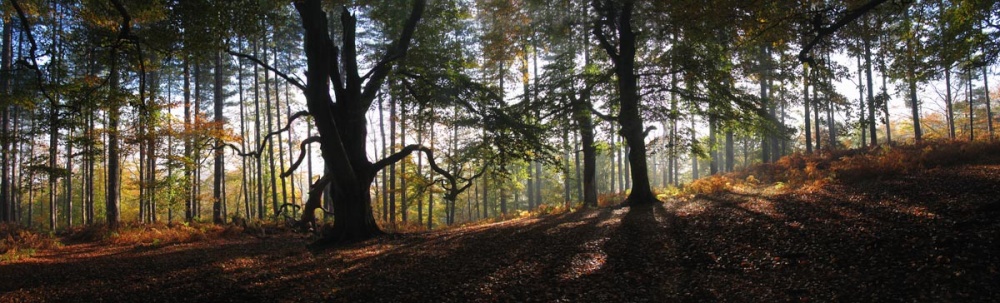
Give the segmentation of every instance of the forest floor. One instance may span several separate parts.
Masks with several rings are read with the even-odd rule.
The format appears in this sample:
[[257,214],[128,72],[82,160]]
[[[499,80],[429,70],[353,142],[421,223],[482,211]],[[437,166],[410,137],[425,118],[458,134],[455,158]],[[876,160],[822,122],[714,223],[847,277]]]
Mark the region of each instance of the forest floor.
[[834,301],[855,302],[911,301],[924,302],[995,302],[1000,296],[1000,174],[1000,162],[948,165],[885,177],[826,182],[823,186],[782,191],[746,190],[690,195],[647,207],[610,207],[436,231],[394,235],[314,253],[306,250],[307,237],[289,233],[256,237],[242,233],[181,244],[159,245],[110,245],[86,242],[41,250],[28,257],[0,263],[0,302],[90,302],[111,301],[272,302],[276,301],[395,302],[818,302]]

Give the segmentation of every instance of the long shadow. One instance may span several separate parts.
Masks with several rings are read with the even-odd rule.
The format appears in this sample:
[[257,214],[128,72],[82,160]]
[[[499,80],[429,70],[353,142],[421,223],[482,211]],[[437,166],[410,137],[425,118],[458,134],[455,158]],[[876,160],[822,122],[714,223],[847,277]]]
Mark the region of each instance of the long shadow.
[[[985,171],[939,170],[936,177],[924,176],[834,186],[828,191],[805,195],[724,195],[623,209],[597,209],[481,227],[389,237],[350,245],[316,255],[306,252],[303,239],[238,240],[216,245],[178,245],[153,249],[125,250],[115,254],[51,263],[28,262],[0,265],[0,301],[143,301],[152,302],[185,301],[487,302],[504,301],[637,302],[938,301],[987,301],[998,296],[1000,257],[992,245],[1000,238],[997,213],[991,211],[1000,181],[1000,168]],[[751,199],[763,199],[774,207],[771,215],[745,208],[742,203]],[[707,211],[680,216],[676,211],[684,203],[705,203]]]
[[[989,301],[997,295],[995,287],[1000,281],[997,270],[1000,259],[993,246],[1000,235],[996,213],[990,213],[1000,180],[1000,169],[995,167],[987,172],[971,173],[962,167],[897,178],[833,185],[811,194],[790,194],[771,197],[750,195],[723,195],[701,198],[697,202],[709,205],[708,210],[678,218],[677,227],[689,235],[693,264],[691,289],[702,290],[702,301],[946,301]],[[774,206],[774,215],[766,215],[740,206],[750,199],[764,199]]]
[[[266,301],[276,299],[274,291],[256,291],[248,281],[232,281],[221,265],[235,259],[248,259],[268,254],[278,243],[261,243],[251,240],[228,243],[210,247],[200,246],[188,250],[184,245],[162,247],[154,250],[122,252],[82,259],[65,261],[25,262],[0,266],[0,291],[0,301],[48,301],[63,302],[134,301],[157,302],[186,301],[216,302],[221,301]],[[305,254],[304,242],[284,240],[280,243],[298,242],[300,249],[294,250]]]

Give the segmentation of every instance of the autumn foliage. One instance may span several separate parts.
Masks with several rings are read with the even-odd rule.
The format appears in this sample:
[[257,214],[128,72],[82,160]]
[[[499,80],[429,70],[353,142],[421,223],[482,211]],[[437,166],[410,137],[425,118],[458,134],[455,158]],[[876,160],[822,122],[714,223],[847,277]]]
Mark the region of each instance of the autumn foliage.
[[783,190],[807,187],[821,187],[829,181],[859,181],[876,178],[890,178],[901,174],[917,172],[922,170],[959,164],[979,163],[997,159],[1000,155],[1000,143],[981,141],[964,141],[938,140],[915,144],[892,146],[883,146],[870,149],[860,149],[829,151],[808,155],[799,152],[783,157],[774,163],[755,165],[747,169],[727,174],[714,175],[694,181],[684,189],[689,194],[708,194],[736,190],[747,187],[757,188],[762,186],[774,190]]

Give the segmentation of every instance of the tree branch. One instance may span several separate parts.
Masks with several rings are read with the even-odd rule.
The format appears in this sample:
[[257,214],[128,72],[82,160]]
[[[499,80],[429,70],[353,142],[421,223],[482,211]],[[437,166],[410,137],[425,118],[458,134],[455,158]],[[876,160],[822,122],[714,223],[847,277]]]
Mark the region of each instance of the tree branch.
[[225,52],[233,56],[242,58],[247,59],[265,68],[265,69],[273,72],[277,75],[301,90],[305,91],[305,86],[298,80],[289,76],[286,74],[279,71],[275,68],[255,57],[251,55],[237,52],[230,50],[225,50]]
[[30,45],[29,50],[29,54],[32,62],[29,66],[26,61],[24,65],[26,65],[36,73],[36,79],[43,96],[53,104],[58,104],[45,88],[44,81],[44,77],[41,70],[38,66],[37,55],[36,55],[38,48],[36,40],[32,32],[30,23],[20,4],[17,0],[11,0],[11,3],[14,7],[19,19],[20,19],[22,28],[27,36]]
[[313,143],[320,142],[321,138],[317,136],[307,138],[300,143],[300,150],[301,148],[300,154],[296,161],[284,172],[279,176],[283,178],[290,176],[294,171],[296,169],[300,166],[304,158],[307,153],[306,148],[307,145]]
[[361,106],[366,110],[370,107],[378,91],[391,69],[391,58],[401,58],[405,56],[408,50],[418,22],[421,18],[426,4],[426,0],[415,0],[413,7],[400,35],[399,39],[395,41],[393,46],[386,54],[380,64],[375,66],[370,74],[371,76],[361,92]]
[[872,0],[867,3],[853,10],[849,10],[846,15],[832,25],[825,27],[822,26],[821,22],[814,22],[817,34],[808,42],[804,45],[797,58],[803,63],[809,63],[811,66],[816,64],[814,59],[808,54],[824,37],[831,35],[844,26],[875,8],[879,5],[888,1],[889,0]]
[[609,41],[602,29],[602,20],[606,24],[612,24],[610,8],[602,7],[598,0],[594,0],[592,4],[597,11],[603,15],[594,21],[592,31],[598,41],[600,46],[604,49],[615,64],[619,61],[619,55],[616,49]]

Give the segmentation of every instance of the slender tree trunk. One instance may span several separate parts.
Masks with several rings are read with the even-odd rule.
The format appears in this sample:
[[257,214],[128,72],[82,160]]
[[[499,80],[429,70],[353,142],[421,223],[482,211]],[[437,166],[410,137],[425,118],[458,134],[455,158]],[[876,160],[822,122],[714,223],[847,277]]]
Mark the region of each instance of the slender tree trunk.
[[[820,86],[813,84],[813,96],[812,100],[813,104],[813,120],[815,140],[815,147],[817,151],[822,151],[821,123],[819,114],[822,109],[822,105],[820,101],[819,94],[819,90]],[[814,72],[813,82],[820,85],[820,81],[818,73]]]
[[[262,113],[260,105],[259,69],[259,65],[254,65],[253,89],[254,93],[255,133],[254,137],[257,155],[256,160],[256,188],[257,220],[263,220],[265,214],[264,191],[264,172],[263,168],[264,154],[263,148],[265,147],[262,143],[261,128],[261,123]],[[255,41],[253,46],[254,50],[254,56],[257,56],[259,49]]]
[[[407,193],[408,191],[406,179],[406,166],[407,159],[405,158],[400,161],[400,172],[399,170],[400,178],[400,220],[405,224],[407,221],[407,214],[408,206]],[[406,120],[407,116],[406,114],[407,110],[404,101],[404,97],[400,96],[399,98],[400,106],[400,146],[406,146]]]
[[[277,180],[279,172],[277,172],[275,165],[274,140],[267,140],[267,146],[270,186],[271,203],[273,215],[275,220],[279,219],[280,210],[278,202],[278,195]],[[265,69],[263,88],[264,92],[266,123],[266,128],[269,133],[275,130],[274,125],[273,116],[275,115],[274,110],[277,106],[272,107],[272,102],[270,73]],[[268,49],[267,34],[264,35],[263,57],[268,58]]]
[[866,88],[863,82],[864,73],[860,55],[857,59],[858,76],[859,102],[859,132],[861,140],[858,147],[863,147],[867,145],[867,136],[868,130],[866,120],[865,92]]
[[[882,72],[882,95],[886,97],[886,99],[882,104],[882,110],[885,117],[884,124],[885,122],[886,136],[886,141],[888,145],[892,146],[891,120],[890,119],[888,101],[889,103],[889,96],[887,92],[887,74],[884,72]],[[885,64],[884,58],[880,58],[880,62],[881,70],[883,71],[887,70]]]
[[970,66],[967,70],[967,89],[968,91],[967,96],[969,107],[969,138],[970,142],[975,140],[974,121],[974,109],[973,86],[973,79],[972,70]]
[[193,120],[191,98],[191,73],[190,69],[191,59],[187,54],[184,58],[183,69],[184,119],[184,130],[183,134],[184,142],[184,185],[185,215],[185,221],[189,222],[193,220],[193,184],[194,180],[192,175],[194,166],[193,161],[193,138],[192,134],[193,130]]
[[[237,87],[240,112],[240,134],[242,138],[250,138],[249,136],[246,118],[246,107],[244,95],[243,70],[243,63],[242,58],[238,58],[237,77],[238,86]],[[251,213],[250,190],[250,177],[248,174],[249,157],[241,157],[241,176],[242,174],[241,190],[244,199],[243,204],[246,212],[244,218],[248,219],[252,218]],[[244,151],[248,150],[248,139],[246,140],[240,140],[240,146]],[[240,53],[244,52],[244,43],[240,37],[238,44],[240,48]],[[237,217],[239,214],[239,203],[237,203]],[[309,168],[311,172],[311,162]]]
[[734,134],[732,130],[727,130],[725,133],[725,150],[726,156],[725,171],[730,172],[734,171],[734,167],[735,163],[734,158]]
[[953,102],[952,98],[951,69],[949,66],[944,69],[945,76],[946,94],[945,98],[947,115],[947,120],[949,131],[949,138],[953,140],[957,138],[956,137],[954,115]]
[[868,113],[867,123],[870,139],[870,146],[877,146],[876,118],[875,115],[876,107],[874,95],[873,77],[871,47],[871,42],[869,37],[864,37],[865,59],[865,63],[867,79]]
[[118,132],[120,113],[120,106],[122,103],[119,96],[119,78],[117,66],[118,56],[116,49],[112,48],[110,58],[112,62],[111,64],[109,84],[112,96],[110,105],[108,109],[108,130],[107,134],[108,142],[107,149],[108,153],[107,164],[106,216],[107,222],[110,227],[115,228],[119,225],[120,219],[119,204],[120,206],[120,168]]
[[[11,179],[14,171],[11,168],[16,161],[11,161],[11,146],[13,136],[11,136],[12,131],[10,127],[11,114],[10,105],[3,105],[0,109],[0,143],[0,222],[12,222],[16,220],[15,212],[14,195]],[[2,49],[0,57],[2,64],[0,67],[0,94],[5,95],[10,94],[12,59],[12,18],[2,18]]]
[[[769,88],[767,80],[769,75],[768,70],[767,63],[769,59],[769,54],[766,46],[760,46],[760,69],[759,73],[760,77],[760,93],[761,103],[764,108],[769,110],[771,101],[768,92]],[[772,163],[769,137],[770,135],[766,128],[761,134],[761,153],[762,157],[761,159],[762,163]]]
[[[221,138],[215,138],[214,156],[213,199],[213,222],[216,224],[221,224],[225,222],[222,212],[223,198],[223,186],[225,186],[225,179],[224,156],[223,143]],[[223,93],[223,76],[222,55],[221,51],[216,51],[214,65],[214,91],[213,95],[214,103],[214,118],[216,134],[221,135],[225,121],[223,117],[224,102]]]
[[809,80],[810,76],[809,67],[808,63],[803,65],[804,72],[803,73],[803,97],[804,119],[804,124],[806,147],[806,151],[811,154],[813,152],[812,139],[810,120],[810,111],[809,88]]
[[[427,220],[427,229],[430,230],[433,228],[434,200],[434,192],[431,188],[428,192]],[[434,120],[434,112],[435,111],[431,110],[431,116],[430,120],[431,125],[430,138],[430,149],[434,150],[435,141]],[[430,172],[429,180],[434,180],[433,169]],[[435,160],[429,157],[428,162]]]
[[[291,203],[294,206],[298,206],[298,200],[296,196],[296,181],[295,174],[289,174],[289,187]],[[294,136],[295,132],[290,129],[289,131],[287,143],[288,145],[289,163],[293,163],[294,145],[295,138]],[[286,112],[288,115],[292,115],[291,106],[290,89],[287,80],[285,83],[285,98]],[[298,217],[298,207],[292,207],[293,212],[292,217]]]
[[[562,145],[564,157],[563,160],[563,164],[564,168],[562,172],[564,192],[564,206],[569,209],[571,202],[571,189],[572,183],[570,179],[570,162],[569,137],[569,128],[567,127],[562,130]],[[501,206],[503,210],[503,214],[506,215],[506,204],[502,202]],[[563,122],[569,124],[569,121]],[[506,196],[501,193],[502,196]]]
[[983,67],[984,96],[986,108],[987,122],[987,127],[990,141],[993,141],[994,137],[994,132],[992,114],[990,98],[990,88],[988,84],[988,70],[989,66],[988,64]]
[[[396,164],[394,163],[388,167],[389,171],[389,192],[388,219],[387,224],[395,230],[396,225],[396,192],[398,191],[397,184],[397,177]],[[397,125],[398,120],[397,113],[397,101],[391,92],[390,94],[390,122],[390,143],[389,147],[390,153],[394,153],[396,149]]]
[[[385,171],[381,171],[381,196],[380,194],[382,205],[381,210],[383,222],[388,222],[389,215],[388,208],[389,197],[388,199],[389,192],[388,173],[392,171],[390,167],[389,172]],[[381,142],[381,150],[382,158],[388,157],[390,146],[387,146],[386,142],[387,142],[385,130],[384,107],[384,102],[383,98],[380,94],[378,98],[379,118],[379,126]]]
[[[710,111],[708,119],[709,123],[709,134],[708,145],[709,153],[711,158],[709,163],[710,169],[710,175],[714,175],[718,174],[718,156],[717,143],[718,141],[716,133],[717,133],[717,120],[711,110]],[[766,156],[769,153],[765,153]]]
[[73,192],[72,187],[73,165],[72,159],[73,157],[73,148],[70,139],[73,131],[69,130],[65,144],[66,152],[66,172],[67,172],[65,184],[66,214],[66,223],[67,227],[73,227]]
[[[277,161],[278,163],[278,171],[274,174],[280,175],[279,180],[281,195],[281,202],[279,208],[279,212],[286,216],[290,214],[284,213],[292,209],[287,207],[288,203],[288,194],[286,177],[282,175],[285,171],[285,154],[282,132],[277,132],[277,141],[274,141],[273,145],[277,145],[278,153]],[[280,128],[283,127],[281,107],[280,88],[278,81],[278,77],[274,76],[274,112],[276,125]],[[278,62],[277,50],[272,51],[275,66]],[[285,113],[290,116],[292,113]]]
[[[692,163],[692,183],[699,178],[698,154],[694,152],[696,150],[692,147],[691,159]],[[698,144],[696,136],[695,121],[695,116],[693,111],[689,115],[691,124],[690,122],[691,138],[692,146]]]
[[[917,83],[915,67],[917,56],[914,44],[918,43],[912,35],[906,42],[906,50],[909,61],[907,65],[906,76],[909,88],[909,93],[913,126],[915,143],[920,143],[922,139],[922,132],[920,123],[919,106],[917,94]],[[905,19],[911,20],[908,8],[905,12]]]

